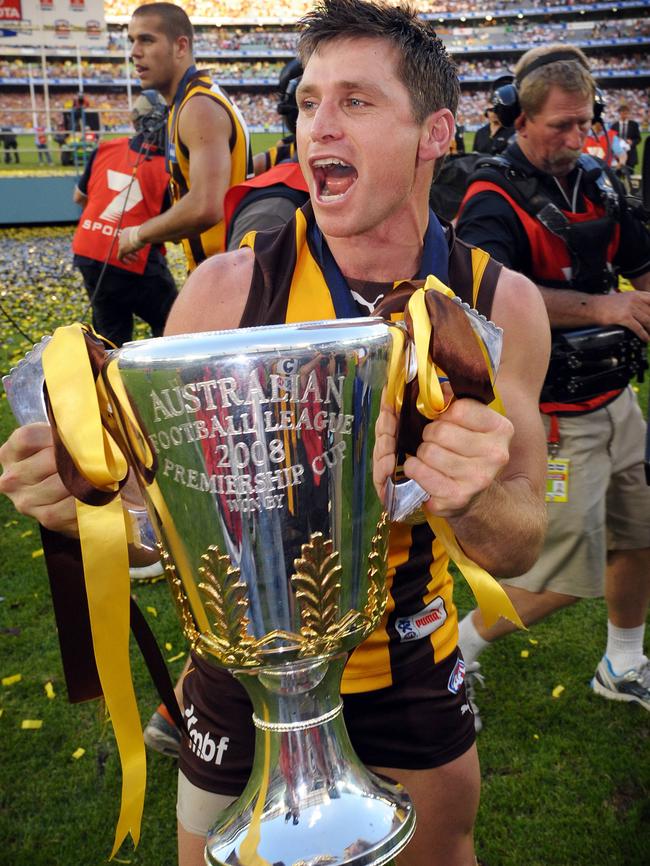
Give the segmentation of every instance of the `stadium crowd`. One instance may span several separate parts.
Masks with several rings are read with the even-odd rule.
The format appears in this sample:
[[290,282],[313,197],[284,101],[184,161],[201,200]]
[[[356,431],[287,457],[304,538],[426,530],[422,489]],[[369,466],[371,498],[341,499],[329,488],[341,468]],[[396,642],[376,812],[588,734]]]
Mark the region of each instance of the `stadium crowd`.
[[[228,88],[229,95],[241,111],[248,125],[255,130],[280,130],[276,108],[277,96],[273,91],[262,93]],[[128,125],[128,108],[124,92],[102,91],[94,90],[90,95],[91,108],[100,111],[102,128],[107,131],[124,130]],[[615,122],[617,106],[622,102],[629,104],[632,116],[638,120],[643,130],[647,130],[650,123],[650,106],[647,89],[621,88],[607,89],[607,107],[605,117],[608,122]],[[0,111],[0,126],[9,127],[17,131],[32,129],[33,119],[32,105],[28,93],[5,93]],[[489,91],[482,89],[473,91],[464,91],[461,95],[458,114],[467,130],[476,129],[485,122],[484,113],[489,101]],[[50,107],[51,127],[53,132],[61,122],[60,114],[70,108],[76,92],[66,91],[50,91]],[[43,94],[37,94],[35,98],[38,125],[47,126]],[[497,74],[508,70],[494,68]]]
[[[251,60],[239,59],[219,62],[211,71],[218,80],[239,79],[255,79],[263,82],[272,81],[275,85],[285,60]],[[461,82],[479,78],[491,80],[510,71],[511,67],[507,60],[484,57],[465,58],[461,56],[456,58]],[[650,66],[647,54],[640,52],[628,54],[618,54],[603,52],[594,55],[591,59],[591,68],[595,75],[608,72],[635,70],[647,70]],[[125,63],[81,61],[81,75],[85,83],[109,83],[127,79],[127,69]],[[31,66],[21,58],[0,59],[0,78],[11,79],[13,83],[28,83],[30,76],[41,81],[41,68]],[[77,81],[79,69],[76,62],[69,60],[52,60],[47,63],[47,75],[51,83]],[[210,60],[203,60],[201,66],[214,66]],[[134,78],[132,70],[129,77]]]
[[[276,4],[269,4],[263,0],[188,0],[182,5],[191,18],[259,20],[261,18],[266,20],[273,19],[295,20],[303,15],[312,5],[311,0],[284,0]],[[485,14],[485,5],[477,0],[447,0],[447,2],[429,2],[429,0],[413,0],[413,5],[420,13],[430,15],[452,15],[473,12]],[[570,7],[578,4],[578,0],[492,0],[488,7],[490,12],[507,12],[511,10],[532,9],[551,7]],[[124,17],[129,15],[137,5],[129,0],[105,0],[104,6],[107,16]]]
[[[561,21],[517,20],[504,23],[493,17],[489,20],[482,20],[480,26],[453,25],[441,19],[436,30],[448,49],[473,47],[482,48],[505,45],[518,47],[523,50],[531,44],[552,41],[607,42],[620,39],[636,39],[650,36],[650,20],[636,17],[589,22],[583,21]],[[245,28],[219,26],[212,28],[202,27],[196,31],[195,43],[198,57],[204,51],[289,51],[294,52],[299,34],[294,30],[270,26]],[[125,37],[121,31],[110,30],[108,50],[125,52]]]

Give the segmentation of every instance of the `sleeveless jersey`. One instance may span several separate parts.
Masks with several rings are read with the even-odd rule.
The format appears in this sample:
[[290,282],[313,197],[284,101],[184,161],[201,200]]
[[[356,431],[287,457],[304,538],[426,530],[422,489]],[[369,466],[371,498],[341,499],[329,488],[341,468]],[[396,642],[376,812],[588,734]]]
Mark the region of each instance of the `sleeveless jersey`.
[[169,179],[165,167],[165,160],[162,153],[154,153],[150,159],[142,159],[137,166],[135,177],[131,185],[131,179],[138,156],[130,147],[128,137],[101,142],[95,155],[87,189],[88,200],[81,215],[73,240],[73,250],[75,254],[98,261],[104,261],[111,250],[108,262],[111,266],[139,274],[144,272],[151,248],[149,243],[138,252],[136,261],[131,264],[118,260],[116,256],[118,246],[114,239],[121,218],[121,228],[138,225],[160,214]]
[[[175,100],[168,117],[168,169],[171,179],[170,184],[173,203],[177,202],[190,190],[190,153],[180,138],[178,130],[178,119],[183,107],[191,97],[198,95],[207,96],[223,107],[230,117],[232,130],[230,139],[231,169],[228,187],[243,182],[252,172],[252,161],[248,130],[242,115],[217,84],[212,82],[205,73],[197,72],[187,80],[184,92]],[[222,220],[202,234],[183,239],[182,243],[190,272],[207,257],[225,251],[225,226]]]
[[269,170],[282,162],[294,159],[296,156],[295,136],[291,135],[285,138],[277,145],[271,146],[264,154],[266,165],[265,171]]
[[[352,652],[345,669],[342,690],[345,694],[386,688],[415,664],[440,662],[455,649],[457,642],[457,613],[453,601],[453,582],[448,570],[449,559],[427,523],[414,526],[394,523],[390,533],[388,581],[389,599],[381,624],[369,638]],[[251,247],[255,255],[254,271],[248,301],[241,322],[241,327],[336,318],[332,297],[317,259],[309,244],[309,229],[314,216],[309,203],[282,229],[260,233],[250,232],[241,245]],[[458,241],[449,226],[449,282],[458,296],[488,317],[501,267],[484,252]],[[405,295],[396,291],[402,297],[394,312],[390,310],[391,291],[382,303],[390,319],[401,319]]]

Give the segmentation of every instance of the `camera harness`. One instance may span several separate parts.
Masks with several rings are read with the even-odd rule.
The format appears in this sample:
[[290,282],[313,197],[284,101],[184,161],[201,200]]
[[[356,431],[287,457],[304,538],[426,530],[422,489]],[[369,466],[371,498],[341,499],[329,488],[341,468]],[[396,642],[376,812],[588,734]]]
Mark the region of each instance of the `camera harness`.
[[[515,167],[504,157],[488,157],[479,161],[469,183],[482,180],[497,184],[528,214],[564,243],[571,259],[571,278],[564,281],[548,281],[544,284],[550,288],[566,288],[589,294],[607,294],[617,286],[617,274],[607,259],[607,253],[621,210],[621,200],[605,168],[593,157],[583,153],[577,161],[578,172],[570,198],[558,183],[558,186],[571,211],[575,213],[580,185],[584,182],[586,198],[603,206],[604,216],[584,222],[572,223],[562,211],[539,187],[538,179]],[[542,403],[576,404],[613,390],[623,388],[636,375],[643,381],[643,372],[647,367],[644,344],[630,331],[621,326],[585,328],[578,330],[553,330],[551,359],[542,394]],[[581,410],[567,407],[565,411],[574,413]]]

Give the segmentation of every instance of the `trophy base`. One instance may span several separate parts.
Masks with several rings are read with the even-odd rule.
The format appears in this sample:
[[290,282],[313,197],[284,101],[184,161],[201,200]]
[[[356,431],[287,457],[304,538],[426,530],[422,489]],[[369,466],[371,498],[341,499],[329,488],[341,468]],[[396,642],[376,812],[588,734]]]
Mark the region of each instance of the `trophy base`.
[[[245,795],[248,807],[232,821],[224,821],[225,826],[216,825],[208,837],[204,861],[211,866],[380,866],[388,863],[407,845],[415,829],[415,812],[403,787],[371,774],[367,770],[346,785],[340,782],[330,788],[305,790],[304,800],[309,804],[293,810],[281,795],[266,804],[258,818],[255,814],[255,805],[259,797]],[[237,811],[241,809],[243,798],[233,805]]]
[[207,866],[383,866],[405,847],[415,831],[415,810],[404,786],[372,774],[356,756],[344,724],[338,686],[345,657],[332,660],[303,663],[272,672],[239,675],[254,702],[256,733],[254,769],[242,796],[222,814],[208,835],[205,856]]

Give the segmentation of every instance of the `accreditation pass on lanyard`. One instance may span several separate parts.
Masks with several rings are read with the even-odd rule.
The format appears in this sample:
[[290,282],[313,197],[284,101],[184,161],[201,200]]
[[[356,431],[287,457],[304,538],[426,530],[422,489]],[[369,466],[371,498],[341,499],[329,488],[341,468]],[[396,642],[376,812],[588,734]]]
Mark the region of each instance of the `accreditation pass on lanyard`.
[[568,502],[569,474],[569,460],[549,455],[548,459],[547,470],[546,492],[545,497],[546,502]]

